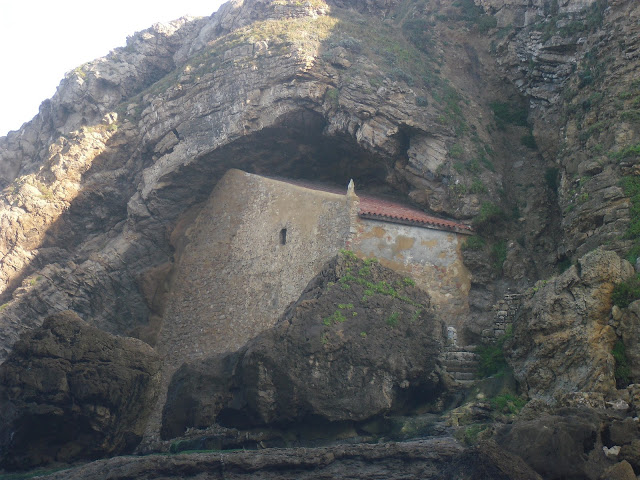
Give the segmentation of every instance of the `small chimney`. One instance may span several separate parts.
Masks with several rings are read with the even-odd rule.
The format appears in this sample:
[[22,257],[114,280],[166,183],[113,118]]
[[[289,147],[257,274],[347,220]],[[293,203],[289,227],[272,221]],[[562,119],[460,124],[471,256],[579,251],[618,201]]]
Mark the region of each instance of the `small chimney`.
[[353,179],[351,179],[348,185],[347,195],[350,196],[355,196],[355,188]]

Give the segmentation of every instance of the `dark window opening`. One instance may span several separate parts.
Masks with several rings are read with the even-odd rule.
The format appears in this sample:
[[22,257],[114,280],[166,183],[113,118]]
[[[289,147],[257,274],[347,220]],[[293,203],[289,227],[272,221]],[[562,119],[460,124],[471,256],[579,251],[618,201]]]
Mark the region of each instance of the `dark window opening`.
[[285,245],[286,244],[287,234],[287,230],[286,228],[282,228],[280,232],[280,243],[281,245]]

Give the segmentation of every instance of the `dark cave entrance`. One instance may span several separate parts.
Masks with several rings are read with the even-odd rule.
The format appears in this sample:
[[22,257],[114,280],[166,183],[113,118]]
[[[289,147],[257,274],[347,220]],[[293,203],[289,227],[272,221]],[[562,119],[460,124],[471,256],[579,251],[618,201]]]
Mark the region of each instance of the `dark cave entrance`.
[[357,191],[398,197],[397,186],[395,192],[388,180],[392,175],[395,158],[382,156],[366,150],[358,144],[353,136],[343,133],[326,135],[326,120],[318,113],[304,108],[282,116],[274,126],[241,137],[222,147],[216,149],[172,173],[162,181],[168,186],[152,194],[152,203],[157,214],[167,218],[175,217],[175,204],[190,206],[204,201],[227,170],[234,168],[258,175],[311,181],[345,189],[345,193],[350,179],[354,180]]

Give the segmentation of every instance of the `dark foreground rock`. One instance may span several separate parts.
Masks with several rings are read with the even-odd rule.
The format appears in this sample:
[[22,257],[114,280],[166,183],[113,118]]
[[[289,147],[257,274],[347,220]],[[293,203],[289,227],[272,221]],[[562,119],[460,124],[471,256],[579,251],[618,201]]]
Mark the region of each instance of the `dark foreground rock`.
[[395,479],[444,479],[541,480],[521,460],[490,445],[467,450],[451,438],[395,443],[346,445],[323,448],[269,449],[258,451],[200,453],[172,455],[155,455],[140,457],[122,457],[99,461],[77,468],[39,477],[49,480],[121,480],[134,478],[140,480],[161,478],[165,480],[191,478],[234,480],[249,478],[272,479],[310,479],[314,478],[351,479],[370,479],[374,478]]
[[162,437],[167,439],[179,436],[189,427],[204,428],[216,423],[237,428],[298,422],[313,418],[331,422],[362,421],[377,415],[406,410],[419,403],[437,402],[447,385],[438,360],[443,345],[443,327],[431,308],[428,295],[414,286],[410,279],[402,277],[374,262],[358,260],[347,252],[328,264],[307,287],[298,301],[290,307],[276,326],[262,334],[238,351],[183,365],[173,377],[163,415]]
[[562,408],[548,412],[528,413],[512,423],[499,428],[494,438],[500,447],[523,459],[530,467],[546,479],[597,479],[609,468],[621,461],[626,461],[630,466],[640,471],[640,466],[631,453],[640,446],[640,424],[632,411],[630,417],[628,412],[609,409],[575,408]]
[[10,470],[25,469],[54,462],[68,462],[80,459],[91,459],[131,452],[140,441],[152,401],[157,392],[159,378],[160,360],[151,348],[139,340],[116,337],[88,325],[73,312],[68,311],[49,317],[41,327],[23,336],[7,359],[0,367],[0,466]]

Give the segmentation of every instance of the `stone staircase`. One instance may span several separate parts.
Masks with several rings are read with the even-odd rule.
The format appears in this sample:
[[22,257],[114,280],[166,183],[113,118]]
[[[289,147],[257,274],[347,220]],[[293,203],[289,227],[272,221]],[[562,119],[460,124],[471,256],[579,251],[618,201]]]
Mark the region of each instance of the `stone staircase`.
[[448,373],[452,376],[453,379],[462,384],[468,384],[477,379],[477,372],[479,360],[475,351],[477,347],[474,345],[461,346],[455,345],[450,345],[445,350],[442,356],[443,365]]
[[[450,325],[447,329],[447,339],[448,343],[441,357],[442,363],[448,373],[460,384],[469,384],[476,380],[479,363],[479,356],[476,352],[478,345],[461,346],[457,344],[457,330]],[[487,345],[494,343],[511,329],[519,308],[521,300],[521,294],[515,293],[508,293],[493,306],[493,321],[489,328],[483,330],[481,343]]]

